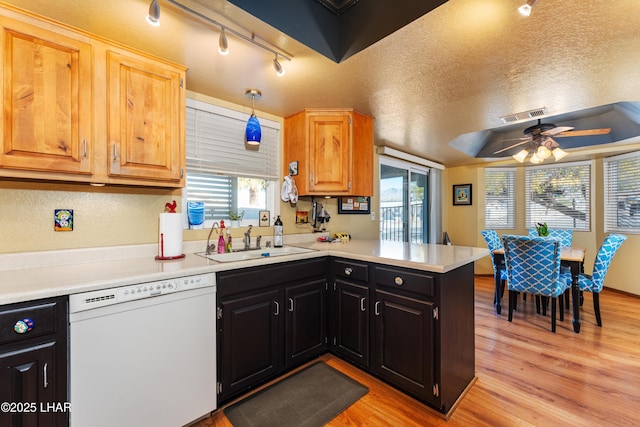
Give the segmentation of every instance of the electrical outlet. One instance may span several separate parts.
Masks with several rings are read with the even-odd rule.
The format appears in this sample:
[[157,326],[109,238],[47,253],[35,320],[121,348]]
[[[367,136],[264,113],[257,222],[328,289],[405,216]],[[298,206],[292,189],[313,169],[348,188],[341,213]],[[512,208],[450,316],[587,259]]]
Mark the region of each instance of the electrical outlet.
[[371,214],[371,220],[373,221],[377,220],[376,219],[375,211],[372,211]]

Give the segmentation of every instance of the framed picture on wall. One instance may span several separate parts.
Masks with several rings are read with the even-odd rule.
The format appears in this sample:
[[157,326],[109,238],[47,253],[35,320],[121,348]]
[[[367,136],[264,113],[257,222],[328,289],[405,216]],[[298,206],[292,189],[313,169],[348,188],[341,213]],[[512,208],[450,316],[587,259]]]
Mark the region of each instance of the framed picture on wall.
[[458,184],[453,186],[453,205],[472,205],[472,184]]

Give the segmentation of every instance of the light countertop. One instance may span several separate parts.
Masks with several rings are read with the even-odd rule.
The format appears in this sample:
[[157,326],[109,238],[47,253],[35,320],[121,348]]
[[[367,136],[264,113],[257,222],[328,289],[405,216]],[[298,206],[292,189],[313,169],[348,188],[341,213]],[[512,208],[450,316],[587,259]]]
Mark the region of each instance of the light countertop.
[[314,250],[297,254],[224,263],[219,263],[188,252],[184,259],[165,261],[156,261],[152,252],[156,245],[139,245],[144,248],[118,249],[122,257],[104,248],[97,250],[92,259],[83,259],[78,250],[64,251],[65,261],[60,259],[60,255],[39,253],[14,255],[0,255],[0,267],[4,265],[5,269],[0,269],[0,305],[16,302],[70,294],[192,275],[326,256],[332,256],[399,266],[439,273],[445,273],[488,255],[488,249],[469,247],[437,245],[418,245],[399,242],[389,242],[373,240],[354,240],[347,243],[295,243],[291,245]]

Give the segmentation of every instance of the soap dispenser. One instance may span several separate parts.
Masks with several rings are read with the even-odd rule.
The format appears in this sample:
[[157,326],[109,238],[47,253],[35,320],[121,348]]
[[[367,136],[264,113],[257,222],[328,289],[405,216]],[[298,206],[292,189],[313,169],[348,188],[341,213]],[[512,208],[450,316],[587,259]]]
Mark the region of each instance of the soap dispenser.
[[221,253],[219,254],[225,253],[226,249],[226,246],[224,237],[225,231],[225,227],[224,220],[220,220],[220,232],[218,242],[218,253]]
[[278,215],[274,223],[274,247],[282,247],[283,245],[283,224],[281,220],[279,215]]

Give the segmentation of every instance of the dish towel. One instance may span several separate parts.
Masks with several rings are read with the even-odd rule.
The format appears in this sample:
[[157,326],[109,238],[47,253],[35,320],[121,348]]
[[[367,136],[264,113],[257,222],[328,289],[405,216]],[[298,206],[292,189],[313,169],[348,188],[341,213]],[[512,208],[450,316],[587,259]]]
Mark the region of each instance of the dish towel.
[[285,176],[283,180],[282,190],[281,193],[281,197],[282,201],[286,202],[290,202],[293,204],[297,203],[298,199],[298,191],[293,177],[289,176]]

